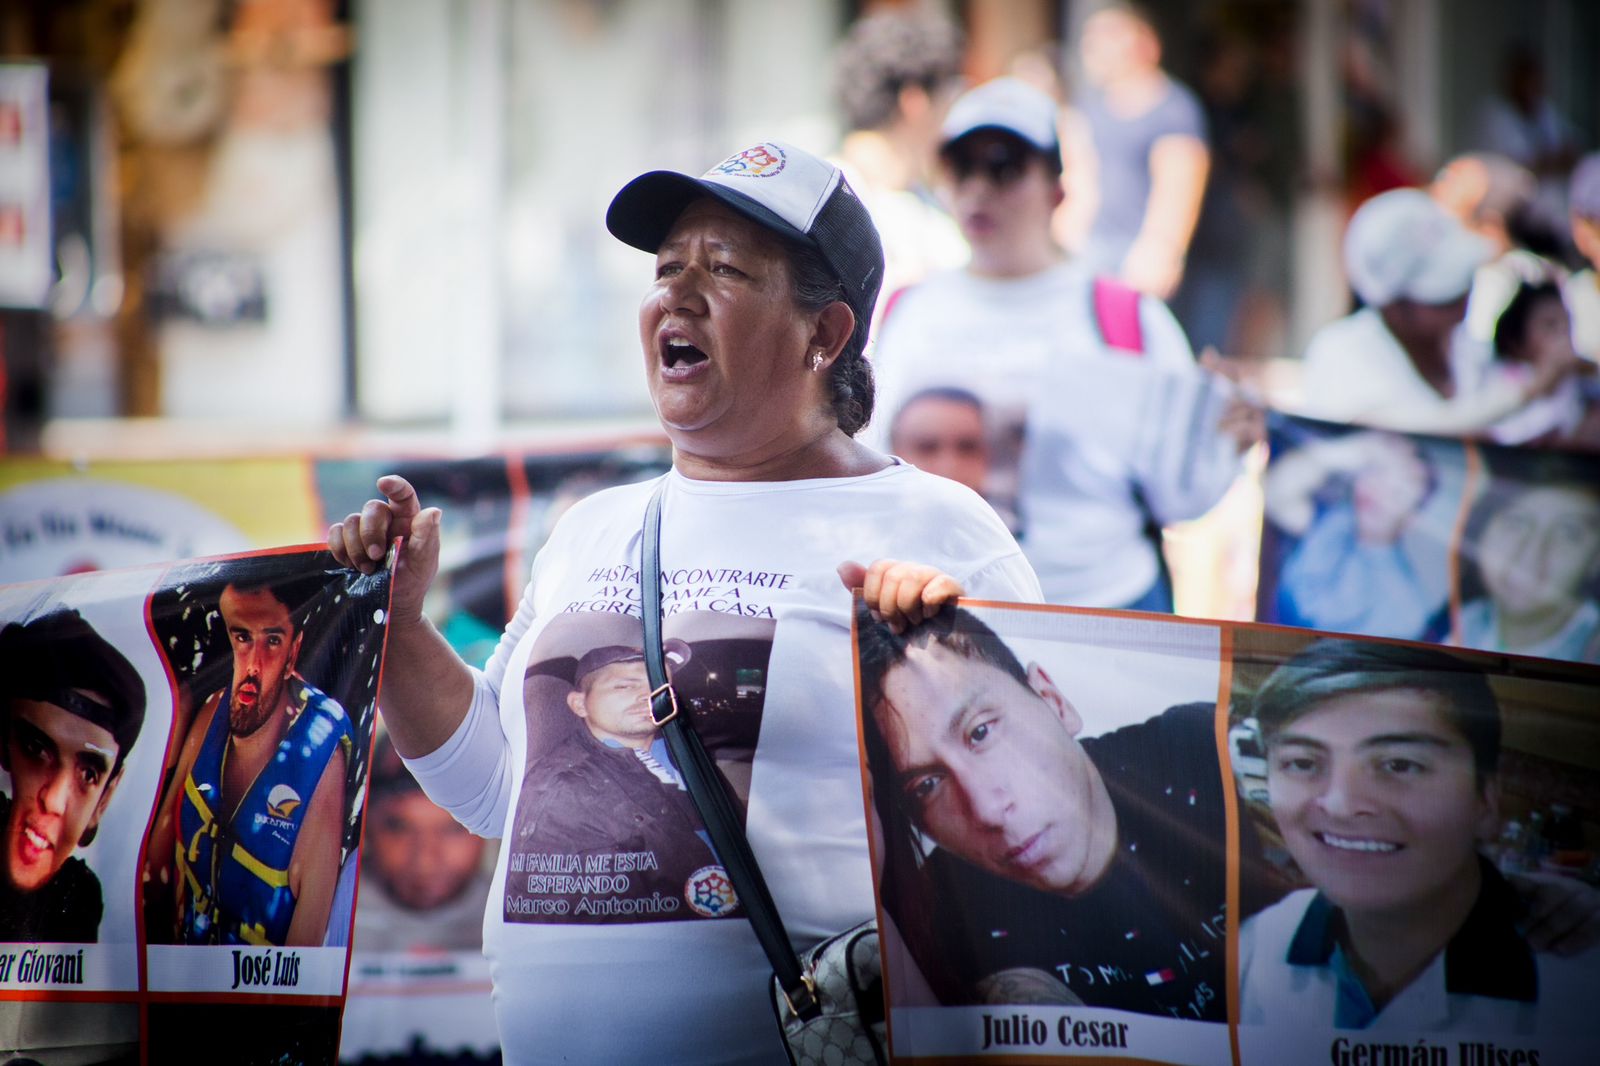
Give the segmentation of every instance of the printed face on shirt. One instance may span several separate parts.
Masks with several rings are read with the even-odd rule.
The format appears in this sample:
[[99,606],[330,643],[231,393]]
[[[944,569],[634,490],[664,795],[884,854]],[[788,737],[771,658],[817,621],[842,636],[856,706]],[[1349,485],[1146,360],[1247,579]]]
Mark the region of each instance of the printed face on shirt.
[[939,395],[914,397],[903,406],[893,422],[890,451],[925,471],[954,480],[978,492],[983,493],[989,465],[989,452],[981,408],[977,404]]
[[1003,670],[932,644],[908,649],[904,662],[890,669],[884,681],[884,697],[874,712],[894,760],[902,800],[918,827],[940,846],[988,872],[1052,893],[1075,894],[1091,887],[1109,865],[1116,823],[1101,778],[1076,738],[1082,720],[1037,665],[1029,667],[1029,686]]
[[396,903],[411,910],[428,911],[456,899],[471,882],[482,855],[486,841],[474,835],[418,789],[386,794],[373,801],[367,831],[367,851],[374,873]]
[[[56,875],[87,831],[98,824],[120,777],[120,769],[113,775],[118,747],[109,731],[52,703],[16,698],[12,702],[5,736],[7,764],[12,778],[12,800],[5,835],[5,874],[13,886],[24,891],[38,890]],[[78,690],[85,698],[98,699],[93,693]]]
[[1528,616],[1543,612],[1552,614],[1551,622],[1559,624],[1583,601],[1585,584],[1600,571],[1600,494],[1574,486],[1543,486],[1523,492],[1485,524],[1476,549],[1481,578],[1497,608],[1505,615]]
[[568,695],[568,707],[584,720],[592,735],[602,741],[610,741],[631,748],[648,748],[658,731],[651,715],[648,699],[651,688],[645,663],[641,660],[607,665],[590,673],[579,688]]
[[699,451],[731,452],[770,438],[820,410],[819,377],[805,365],[815,322],[795,304],[788,257],[774,234],[708,197],[686,207],[656,254],[655,278],[640,307],[639,325],[649,387],[659,419],[677,444],[689,439]]
[[1452,889],[1473,881],[1478,841],[1494,832],[1497,818],[1495,786],[1478,782],[1472,750],[1466,738],[1440,711],[1442,696],[1412,688],[1335,695],[1288,723],[1268,739],[1268,793],[1273,814],[1289,852],[1310,882],[1346,911],[1389,915],[1415,913],[1450,897]]
[[254,733],[278,711],[285,698],[286,684],[294,668],[301,641],[287,607],[267,588],[244,590],[229,586],[222,593],[219,606],[233,652],[233,677],[229,710],[231,732],[238,736],[248,736]]

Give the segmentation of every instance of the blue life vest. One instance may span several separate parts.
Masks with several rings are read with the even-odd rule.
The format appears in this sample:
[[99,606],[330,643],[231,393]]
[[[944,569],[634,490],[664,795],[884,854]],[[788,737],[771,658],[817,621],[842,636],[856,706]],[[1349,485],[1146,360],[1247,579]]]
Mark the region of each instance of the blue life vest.
[[347,766],[353,737],[349,719],[337,701],[297,677],[289,680],[291,724],[273,756],[249,787],[230,817],[218,816],[224,760],[227,753],[231,688],[224,690],[197,757],[184,781],[175,856],[187,897],[180,913],[180,938],[188,944],[284,945],[297,900],[289,888],[288,868],[301,825],[313,793],[336,749],[345,751]]

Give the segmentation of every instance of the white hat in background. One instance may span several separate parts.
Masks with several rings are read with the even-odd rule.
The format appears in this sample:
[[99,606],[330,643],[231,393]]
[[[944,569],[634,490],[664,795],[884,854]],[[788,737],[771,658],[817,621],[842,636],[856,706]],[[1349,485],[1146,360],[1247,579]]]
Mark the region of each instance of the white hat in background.
[[954,102],[941,129],[941,145],[946,146],[970,134],[983,130],[999,130],[1019,137],[1042,152],[1059,151],[1056,103],[1048,94],[1014,77],[1000,77],[984,83],[966,92]]
[[1468,294],[1477,268],[1491,259],[1495,251],[1489,241],[1469,231],[1425,192],[1407,187],[1382,193],[1364,202],[1351,218],[1344,240],[1344,265],[1351,286],[1366,305],[1380,307],[1405,299],[1428,304],[1449,303]]

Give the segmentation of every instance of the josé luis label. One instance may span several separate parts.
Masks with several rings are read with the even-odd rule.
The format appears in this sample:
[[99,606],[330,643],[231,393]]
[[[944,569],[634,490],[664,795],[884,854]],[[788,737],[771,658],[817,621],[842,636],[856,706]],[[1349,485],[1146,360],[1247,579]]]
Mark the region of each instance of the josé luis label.
[[264,950],[258,953],[235,948],[232,952],[233,971],[232,990],[244,987],[295,987],[299,984],[300,956],[293,951],[275,950]]

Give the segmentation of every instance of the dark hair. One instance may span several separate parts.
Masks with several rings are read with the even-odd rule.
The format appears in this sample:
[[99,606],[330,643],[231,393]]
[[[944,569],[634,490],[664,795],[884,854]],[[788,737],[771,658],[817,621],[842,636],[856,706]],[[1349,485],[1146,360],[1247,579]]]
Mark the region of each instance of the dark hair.
[[897,113],[899,92],[907,86],[918,86],[930,93],[960,74],[962,57],[961,31],[944,17],[928,12],[895,10],[863,17],[855,22],[835,54],[834,91],[848,127],[852,129],[879,129],[888,125]]
[[900,634],[893,633],[858,601],[855,614],[858,655],[860,665],[863,739],[872,791],[872,804],[883,830],[884,846],[881,897],[895,919],[906,944],[943,1004],[970,1002],[972,992],[956,976],[967,967],[951,961],[963,959],[972,947],[936,928],[934,902],[939,892],[926,868],[921,835],[905,803],[893,757],[875,714],[890,670],[906,661],[908,649],[937,645],[968,660],[994,666],[1027,687],[1027,670],[998,635],[977,617],[964,609],[947,607],[932,618]]
[[216,593],[218,597],[229,588],[241,593],[265,591],[287,609],[296,632],[303,631],[312,611],[318,604],[320,595],[329,585],[329,574],[319,570],[285,573],[283,561],[275,556],[259,556],[230,561],[220,574],[221,584]]
[[[52,703],[109,731],[118,746],[112,773],[118,772],[142,728],[146,707],[146,692],[143,680],[127,658],[98,632],[75,609],[58,608],[25,622],[7,624],[0,634],[0,723],[8,732],[11,700],[21,698]],[[99,696],[100,700],[85,700],[83,692]]]
[[1493,346],[1497,353],[1505,357],[1519,358],[1519,349],[1526,342],[1529,322],[1535,308],[1543,301],[1552,299],[1565,306],[1561,290],[1557,284],[1548,279],[1535,282],[1522,282],[1496,321],[1493,336]]
[[1473,662],[1432,647],[1345,639],[1325,639],[1314,642],[1273,671],[1250,700],[1250,711],[1257,721],[1268,749],[1282,729],[1328,700],[1346,695],[1409,689],[1439,696],[1439,713],[1464,737],[1472,751],[1479,788],[1497,771],[1501,740],[1501,712],[1484,668]]
[[[852,333],[840,354],[827,371],[831,408],[840,427],[847,435],[854,436],[868,423],[873,413],[875,390],[872,368],[864,353],[870,326],[870,307],[866,315],[856,314]],[[784,238],[789,261],[794,300],[799,307],[808,312],[820,311],[835,302],[850,304],[843,284],[820,253],[811,247]]]
[[981,399],[971,391],[955,386],[933,386],[919,390],[904,400],[894,412],[890,424],[889,436],[892,441],[896,435],[901,418],[914,405],[925,400],[940,400],[971,408],[982,417],[984,409]]

